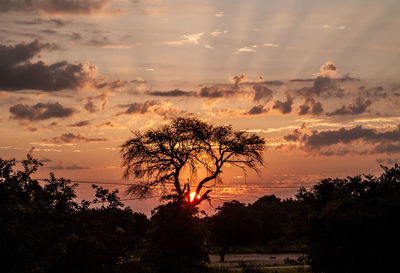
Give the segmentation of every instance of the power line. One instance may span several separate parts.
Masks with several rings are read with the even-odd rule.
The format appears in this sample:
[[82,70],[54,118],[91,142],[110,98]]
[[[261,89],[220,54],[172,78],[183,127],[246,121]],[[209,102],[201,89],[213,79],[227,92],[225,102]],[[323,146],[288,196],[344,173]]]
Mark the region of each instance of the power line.
[[[266,189],[296,189],[302,186],[313,186],[311,185],[307,185],[285,186],[275,186],[268,184],[258,183],[260,184],[254,183],[250,183],[252,184],[222,184],[211,186],[216,188],[237,187],[256,187]],[[130,186],[134,183],[111,182],[102,181],[94,180],[93,181],[87,180],[72,180],[68,179],[68,181],[79,184],[88,184],[109,185],[117,185]],[[37,178],[37,180],[44,181],[49,179],[41,178]],[[164,187],[169,185],[163,185],[163,187]]]

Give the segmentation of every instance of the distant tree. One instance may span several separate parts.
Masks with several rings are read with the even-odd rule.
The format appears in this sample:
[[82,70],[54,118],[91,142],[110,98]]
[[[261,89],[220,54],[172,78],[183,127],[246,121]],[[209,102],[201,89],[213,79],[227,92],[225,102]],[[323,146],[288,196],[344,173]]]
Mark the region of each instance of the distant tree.
[[[248,134],[243,131],[234,131],[231,126],[214,126],[195,118],[175,118],[170,124],[143,132],[135,132],[134,137],[127,141],[121,146],[122,164],[125,169],[124,176],[128,177],[132,175],[137,178],[146,178],[146,181],[132,185],[129,192],[143,196],[156,186],[173,184],[173,191],[165,194],[166,198],[173,198],[179,202],[189,202],[193,207],[209,198],[210,189],[202,192],[203,187],[208,187],[211,181],[219,180],[224,165],[229,164],[240,167],[244,170],[248,167],[257,171],[258,166],[263,162],[262,154],[264,147],[264,140],[255,134]],[[182,183],[184,170],[191,174],[189,178],[193,178],[202,167],[207,173],[197,184],[195,190],[191,191],[189,183]]]
[[371,272],[395,272],[398,267],[398,248],[400,244],[399,223],[398,219],[400,208],[400,166],[396,165],[390,169],[385,167],[382,175],[378,177],[370,176],[358,176],[341,179],[324,179],[310,190],[302,188],[297,195],[298,199],[309,214],[307,228],[308,247],[313,272],[335,273],[340,272],[361,272],[366,273]]
[[257,218],[259,223],[257,235],[257,243],[260,245],[269,246],[270,249],[281,249],[285,247],[293,247],[300,244],[299,239],[302,237],[300,233],[302,225],[304,221],[304,216],[301,215],[301,208],[298,202],[292,199],[287,199],[283,200],[273,195],[265,196],[260,198],[252,204],[248,206],[253,212],[255,218]]
[[252,212],[246,205],[235,200],[229,202],[225,202],[222,206],[217,208],[217,213],[210,219],[208,228],[211,234],[210,239],[211,243],[219,247],[220,262],[224,262],[225,255],[228,251],[230,247],[237,246],[250,246],[255,240],[257,228],[255,227],[259,226],[258,220]]

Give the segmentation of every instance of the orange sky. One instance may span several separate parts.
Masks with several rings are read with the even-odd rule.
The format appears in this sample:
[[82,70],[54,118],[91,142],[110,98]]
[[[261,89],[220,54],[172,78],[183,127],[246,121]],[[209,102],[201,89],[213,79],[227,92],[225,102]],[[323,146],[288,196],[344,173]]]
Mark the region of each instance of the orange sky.
[[[276,194],[281,197],[292,197],[300,185],[309,186],[328,176],[341,176],[380,172],[379,164],[390,165],[400,161],[400,95],[399,68],[400,55],[399,16],[400,2],[396,0],[372,1],[361,0],[315,1],[310,0],[248,1],[220,0],[216,1],[108,0],[57,1],[41,0],[28,2],[15,0],[0,4],[0,157],[22,159],[29,150],[45,164],[37,177],[47,177],[49,172],[75,180],[123,183],[119,146],[131,136],[131,130],[143,130],[159,126],[173,117],[187,115],[198,117],[216,125],[231,124],[236,129],[259,134],[266,139],[265,164],[260,177],[250,171],[246,179],[241,171],[232,167],[225,168],[223,175],[224,184],[216,187],[213,193],[214,207],[226,200],[236,199],[245,202],[251,202],[266,194]],[[134,209],[148,213],[158,202],[157,197],[144,201],[127,201]],[[90,196],[90,184],[82,183],[77,191],[82,199]],[[125,185],[104,185],[124,191]]]

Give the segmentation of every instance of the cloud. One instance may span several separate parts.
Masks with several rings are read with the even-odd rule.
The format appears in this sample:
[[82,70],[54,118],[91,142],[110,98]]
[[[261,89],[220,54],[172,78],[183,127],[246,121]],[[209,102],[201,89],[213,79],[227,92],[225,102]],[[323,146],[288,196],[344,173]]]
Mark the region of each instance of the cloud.
[[120,105],[117,106],[120,108],[128,108],[124,111],[120,112],[116,114],[116,116],[125,115],[136,115],[155,114],[165,119],[182,115],[186,114],[186,112],[173,108],[171,103],[165,102],[160,103],[157,101],[147,101],[140,103],[135,103]]
[[94,103],[92,98],[87,98],[87,102],[84,105],[84,109],[91,113],[97,112],[97,107]]
[[[343,97],[343,90],[337,88],[337,87],[334,80],[327,76],[318,76],[317,78],[313,80],[313,85],[308,87],[304,87],[295,91],[296,94],[306,99],[314,97]],[[304,80],[307,81],[309,80]]]
[[300,105],[298,109],[298,115],[302,116],[303,115],[311,114],[312,115],[319,115],[323,113],[324,112],[322,103],[314,100],[315,99],[311,98],[305,100],[304,104]]
[[218,86],[211,86],[207,87],[203,87],[200,89],[199,96],[205,98],[216,98],[229,97],[233,96],[237,93],[235,89],[234,91],[233,88],[229,88]]
[[104,92],[97,96],[88,97],[86,98],[87,102],[84,105],[84,109],[88,111],[90,113],[94,113],[100,110],[98,106],[95,102],[95,100],[99,100],[99,101],[101,105],[101,108],[103,111],[108,103],[108,96],[113,93],[108,92]]
[[293,99],[293,97],[289,95],[286,95],[286,100],[283,102],[279,100],[276,100],[272,108],[275,109],[279,110],[282,114],[286,114],[291,113],[292,109]]
[[215,12],[214,16],[220,18],[221,16],[222,18],[224,14],[225,13],[221,11],[216,13]]
[[165,91],[149,91],[146,93],[152,96],[167,97],[178,97],[182,96],[186,97],[188,96],[192,96],[196,95],[196,93],[192,91],[185,91],[177,89],[173,89],[175,90]]
[[54,26],[62,27],[66,25],[66,21],[59,19],[54,19],[56,18],[46,20],[44,19],[37,18],[33,20],[23,21],[17,21],[15,22],[16,24],[29,25],[49,24],[56,25]]
[[273,91],[264,85],[262,84],[253,84],[252,87],[255,93],[254,92],[254,96],[253,100],[255,101],[259,101],[264,100],[267,102],[269,102],[273,97]]
[[400,164],[400,158],[385,158],[381,159],[376,159],[376,162],[380,164],[385,164],[389,165]]
[[59,144],[78,143],[81,142],[100,142],[107,141],[107,139],[105,138],[89,138],[80,134],[80,133],[75,134],[73,133],[64,133],[60,136],[54,137],[50,140],[52,143]]
[[29,61],[34,57],[38,57],[40,52],[44,49],[53,50],[57,48],[54,44],[43,44],[36,40],[28,44],[22,43],[8,46],[0,44],[0,75],[0,90],[13,91],[30,89],[34,90],[53,91],[57,91],[65,89],[78,89],[83,87],[92,82],[97,71],[97,68],[88,64],[73,64],[63,61],[49,65],[41,61],[33,63]]
[[283,137],[286,141],[299,143],[302,150],[308,153],[316,153],[327,156],[334,155],[343,155],[351,153],[362,154],[367,154],[386,153],[391,154],[400,152],[400,125],[392,129],[382,130],[368,128],[364,128],[360,125],[349,129],[343,127],[336,130],[332,130],[305,132],[304,128],[295,130],[290,134],[286,135]]
[[265,113],[269,112],[268,111],[268,109],[265,109],[263,105],[257,105],[253,107],[249,110],[248,114],[251,115],[257,115]]
[[332,112],[326,113],[327,116],[346,115],[355,115],[364,113],[369,107],[373,103],[368,99],[364,99],[360,97],[359,96],[356,100],[355,104],[349,103],[351,104],[345,105],[347,106],[344,105],[340,108],[335,110]]
[[262,45],[265,47],[279,47],[280,45],[272,43],[267,43]]
[[117,80],[110,82],[106,82],[96,83],[95,87],[99,89],[104,88],[113,89],[117,89],[126,86],[126,85],[128,82],[126,81]]
[[74,108],[62,106],[59,102],[53,103],[48,103],[38,103],[34,105],[30,106],[25,104],[19,103],[10,107],[9,110],[11,114],[11,118],[15,119],[22,120],[36,121],[49,119],[54,118],[64,118],[72,116],[76,112]]
[[194,34],[189,34],[180,36],[185,39],[181,40],[174,41],[166,42],[165,43],[165,44],[170,45],[177,45],[194,44],[199,44],[199,41],[202,35],[203,37],[204,33],[196,33]]
[[320,67],[320,71],[319,75],[324,76],[328,76],[330,77],[336,75],[337,71],[337,67],[330,61],[329,61]]
[[75,164],[72,164],[74,165],[68,166],[59,165],[51,166],[47,167],[51,170],[78,170],[89,169],[89,167],[81,166],[79,166]]
[[117,115],[130,114],[144,114],[148,113],[150,108],[153,106],[158,104],[158,102],[156,101],[146,101],[142,103],[135,103],[120,105],[118,105],[118,107],[123,108],[127,108],[126,110],[117,114]]
[[74,127],[82,127],[90,125],[90,121],[88,120],[82,120],[84,121],[80,121],[69,125],[69,126]]
[[253,45],[251,46],[245,46],[241,48],[237,49],[235,53],[237,54],[241,53],[256,52],[256,48],[258,47],[257,45]]
[[107,5],[109,1],[107,0],[78,0],[80,1],[72,0],[40,0],[34,1],[20,0],[10,1],[6,0],[0,2],[0,12],[18,11],[31,12],[36,11],[40,11],[48,13],[63,14],[91,14],[99,11]]

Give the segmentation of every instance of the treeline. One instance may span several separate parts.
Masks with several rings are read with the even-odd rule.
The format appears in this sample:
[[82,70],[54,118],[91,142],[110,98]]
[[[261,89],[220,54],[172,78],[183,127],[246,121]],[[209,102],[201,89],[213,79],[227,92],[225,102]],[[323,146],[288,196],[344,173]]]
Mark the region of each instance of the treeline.
[[395,272],[397,267],[397,251],[400,241],[398,218],[400,209],[400,167],[384,168],[381,177],[358,176],[341,179],[325,179],[310,189],[300,188],[295,198],[282,200],[274,196],[264,196],[252,204],[244,204],[237,201],[225,202],[212,217],[199,217],[199,213],[195,208],[172,202],[157,208],[150,219],[144,215],[123,207],[117,192],[94,186],[95,200],[76,202],[75,185],[64,179],[52,176],[43,184],[31,177],[42,164],[29,155],[22,163],[22,169],[17,170],[15,160],[0,160],[0,272],[67,272],[123,273],[128,272],[148,273],[175,272],[207,272],[211,270],[206,265],[209,253],[218,253],[223,261],[225,254],[233,251],[264,252],[287,252],[300,251],[306,253],[313,271],[329,273],[342,272]]

